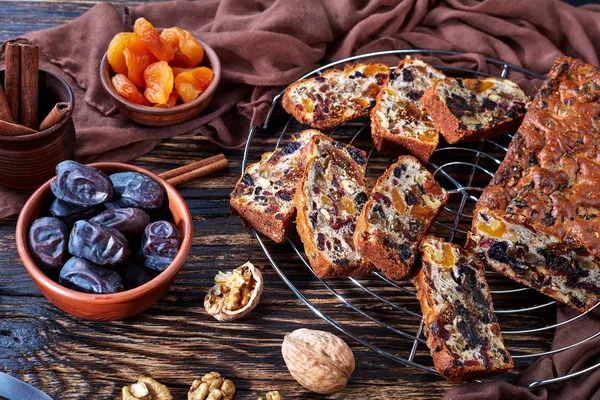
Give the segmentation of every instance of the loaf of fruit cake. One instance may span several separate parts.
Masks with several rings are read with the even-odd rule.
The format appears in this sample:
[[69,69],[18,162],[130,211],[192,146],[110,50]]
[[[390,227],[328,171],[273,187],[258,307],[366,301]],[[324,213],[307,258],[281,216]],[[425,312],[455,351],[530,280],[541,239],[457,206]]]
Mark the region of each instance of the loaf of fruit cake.
[[400,279],[408,273],[415,259],[419,244],[448,198],[447,192],[436,182],[431,174],[413,156],[401,156],[378,180],[367,203],[359,216],[354,236],[354,242],[358,252],[391,279]]
[[375,99],[389,73],[389,67],[383,64],[369,63],[371,64],[350,64],[345,66],[344,70],[330,69],[315,77],[302,80],[290,85],[285,91],[282,98],[282,107],[300,122],[315,128],[326,129],[344,122],[367,114],[375,104]]
[[439,130],[424,108],[420,101],[426,90],[430,88],[437,80],[444,79],[445,75],[421,60],[408,57],[399,62],[397,69],[390,73],[377,97],[375,106],[371,112],[371,123],[372,135],[376,148],[380,151],[396,154],[405,149],[422,161],[426,163],[437,146],[439,139]]
[[423,313],[424,331],[436,370],[450,382],[458,383],[505,372],[513,368],[513,362],[504,344],[493,306],[488,286],[485,280],[484,268],[479,259],[456,245],[445,242],[441,239],[429,236],[421,243],[421,254],[422,266],[413,281],[417,289],[417,296]]
[[481,257],[488,266],[510,278],[533,288],[580,311],[589,310],[600,298],[600,269],[598,265],[600,254],[600,197],[597,190],[600,185],[600,158],[598,152],[600,121],[600,73],[597,68],[576,59],[561,56],[556,61],[546,80],[532,102],[521,126],[509,146],[508,153],[477,204],[467,247]]
[[356,224],[356,220],[367,200],[365,173],[366,154],[357,148],[351,157],[344,149],[344,145],[334,141],[323,135],[315,135],[301,155],[306,158],[307,164],[294,198],[297,211],[296,226],[310,264],[316,273],[323,278],[358,276],[370,273],[373,267],[357,253],[352,239]]
[[232,213],[237,214],[251,227],[257,231],[263,233],[277,243],[283,242],[287,237],[295,216],[295,209],[293,198],[297,184],[303,172],[303,165],[300,155],[303,148],[309,142],[311,137],[321,132],[315,130],[306,130],[295,134],[289,143],[272,152],[265,153],[259,162],[249,165],[242,176],[238,181],[230,197],[230,206]]
[[526,111],[529,99],[515,82],[505,79],[490,77],[480,80],[474,79],[446,78],[435,83],[424,95],[421,101],[429,114],[448,143],[452,144],[462,141],[471,141],[484,138],[489,138],[506,133],[514,133],[518,128]]

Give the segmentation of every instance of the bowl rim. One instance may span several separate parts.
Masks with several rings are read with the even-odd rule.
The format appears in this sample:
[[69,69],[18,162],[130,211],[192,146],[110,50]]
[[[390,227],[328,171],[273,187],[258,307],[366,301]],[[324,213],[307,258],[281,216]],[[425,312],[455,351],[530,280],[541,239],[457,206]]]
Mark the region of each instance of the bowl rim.
[[[70,86],[63,78],[56,74],[47,70],[39,69],[39,73],[46,74],[56,79],[62,85],[66,88],[68,95],[68,100],[72,105],[71,110],[56,124],[44,130],[25,135],[15,136],[0,136],[0,140],[6,142],[25,142],[35,140],[49,135],[63,128],[67,124],[69,123],[75,108],[75,99],[74,94]],[[4,69],[0,69],[0,72],[5,71]]]
[[27,241],[27,227],[25,223],[26,216],[31,212],[32,204],[37,198],[48,195],[50,191],[50,185],[57,177],[51,178],[36,190],[28,199],[19,215],[16,228],[16,236],[17,250],[24,267],[38,286],[42,286],[46,289],[71,301],[92,304],[102,304],[123,303],[140,297],[159,287],[175,277],[183,265],[190,251],[193,238],[193,223],[191,213],[184,199],[174,187],[158,176],[144,168],[128,164],[115,162],[98,162],[87,165],[103,170],[107,168],[142,173],[162,185],[169,200],[183,206],[184,212],[182,218],[183,225],[182,240],[179,251],[170,265],[157,276],[148,282],[135,288],[112,294],[95,294],[80,292],[61,285],[53,280],[37,266],[30,253]]
[[102,85],[109,96],[124,106],[136,112],[151,115],[169,115],[194,109],[205,101],[211,99],[219,84],[221,79],[221,65],[220,60],[214,49],[204,41],[194,35],[201,45],[204,51],[204,55],[208,60],[213,71],[213,78],[207,89],[203,92],[195,99],[190,102],[166,108],[140,105],[129,101],[118,93],[110,81],[111,69],[107,57],[107,52],[104,53],[100,65],[100,77]]

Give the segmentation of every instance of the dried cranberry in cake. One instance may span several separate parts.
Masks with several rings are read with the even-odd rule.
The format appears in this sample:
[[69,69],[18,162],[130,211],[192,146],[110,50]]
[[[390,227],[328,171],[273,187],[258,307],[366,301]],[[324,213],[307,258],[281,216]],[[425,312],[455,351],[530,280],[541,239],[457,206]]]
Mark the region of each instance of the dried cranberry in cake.
[[420,100],[448,143],[452,144],[461,141],[468,141],[493,137],[501,134],[514,132],[519,126],[526,111],[529,99],[515,82],[505,79],[490,77],[481,80],[475,79],[448,78],[438,81],[426,93]]
[[[352,237],[356,224],[356,220],[367,198],[364,166],[355,160],[367,159],[365,153],[353,147],[350,151],[323,135],[316,135],[311,139],[311,143],[304,149],[302,157],[308,162],[294,199],[298,211],[296,222],[299,235],[303,242],[308,261],[317,274],[323,278],[327,278],[364,275],[371,271],[372,266],[355,251]],[[362,157],[355,157],[358,153]]]
[[400,279],[408,273],[414,261],[419,242],[426,233],[446,201],[448,196],[445,190],[439,186],[432,176],[413,156],[401,156],[378,180],[374,187],[370,198],[366,203],[358,220],[353,239],[358,252],[377,267],[390,279]]
[[424,330],[436,370],[450,382],[458,383],[502,373],[513,368],[513,362],[504,345],[503,340],[494,310],[490,293],[485,277],[483,266],[477,257],[468,253],[459,246],[445,242],[441,239],[427,236],[420,245],[422,266],[414,280],[423,315]]
[[426,163],[437,146],[439,138],[438,128],[425,110],[420,100],[425,92],[439,79],[444,79],[445,75],[421,60],[408,57],[399,62],[397,68],[384,85],[377,98],[377,103],[371,114],[371,120],[372,134],[376,148],[381,151],[397,153],[405,149]]
[[376,97],[389,74],[389,68],[382,64],[350,64],[345,67],[343,71],[335,69],[327,70],[317,77],[305,79],[290,85],[286,90],[282,98],[282,105],[286,111],[292,115],[300,122],[316,128],[325,129],[339,124],[345,121],[366,115],[373,106]]
[[597,156],[598,131],[600,110],[600,74],[596,67],[568,57],[560,57],[529,108],[521,126],[510,143],[507,155],[477,204],[466,247],[480,256],[486,265],[512,279],[535,289],[582,312],[591,309],[600,299],[600,225],[597,189],[600,178],[600,167]]

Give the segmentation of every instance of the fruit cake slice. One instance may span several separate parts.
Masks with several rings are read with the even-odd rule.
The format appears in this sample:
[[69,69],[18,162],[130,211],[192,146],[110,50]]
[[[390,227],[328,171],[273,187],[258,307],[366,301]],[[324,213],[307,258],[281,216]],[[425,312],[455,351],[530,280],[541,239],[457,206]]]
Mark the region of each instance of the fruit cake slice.
[[282,107],[300,122],[315,128],[324,129],[334,126],[346,121],[368,114],[369,110],[375,105],[375,99],[389,73],[389,67],[383,64],[350,64],[345,66],[344,70],[330,69],[315,77],[302,80],[290,85],[285,91],[282,98]]
[[600,198],[597,193],[600,182],[600,160],[598,153],[600,118],[600,72],[596,67],[568,57],[560,56],[531,104],[522,124],[509,146],[507,155],[477,203],[472,226],[466,247],[480,256],[486,265],[516,281],[520,282],[580,311],[587,311],[600,300]]
[[293,198],[297,184],[303,172],[303,164],[300,155],[302,150],[314,135],[321,134],[316,130],[306,130],[296,134],[288,144],[279,148],[273,152],[264,153],[259,162],[249,165],[237,183],[230,197],[230,206],[232,213],[237,214],[251,227],[257,231],[262,233],[278,243],[283,242],[287,237],[295,216],[295,209]]
[[371,123],[372,135],[376,148],[380,151],[391,153],[396,153],[405,149],[426,163],[437,146],[439,139],[439,130],[422,105],[420,99],[424,94],[437,80],[444,79],[445,75],[421,60],[408,57],[399,62],[397,69],[391,73],[377,97],[376,105],[371,112]]
[[356,224],[356,220],[367,200],[364,164],[361,164],[355,160],[366,160],[366,154],[355,148],[355,153],[360,151],[360,156],[351,157],[341,148],[345,146],[322,135],[317,135],[311,139],[311,143],[302,153],[308,162],[294,199],[298,211],[296,222],[298,232],[304,244],[306,254],[312,267],[319,276],[323,278],[358,276],[369,274],[373,267],[356,252],[352,238]]
[[504,346],[503,340],[494,310],[488,286],[485,280],[484,268],[479,259],[456,245],[445,242],[441,239],[429,236],[423,240],[421,247],[422,266],[414,280],[423,315],[424,330],[436,370],[450,382],[458,383],[502,373],[513,368],[513,361]]
[[359,216],[354,236],[354,242],[358,252],[377,267],[390,279],[400,279],[408,273],[414,261],[419,242],[429,229],[448,197],[447,192],[437,183],[429,172],[413,156],[401,156],[378,180],[367,203]]
[[480,80],[474,79],[446,78],[435,83],[424,95],[420,100],[448,143],[452,144],[462,141],[471,141],[483,138],[490,138],[501,134],[515,132],[518,128],[526,111],[529,99],[515,82],[505,79],[490,77]]

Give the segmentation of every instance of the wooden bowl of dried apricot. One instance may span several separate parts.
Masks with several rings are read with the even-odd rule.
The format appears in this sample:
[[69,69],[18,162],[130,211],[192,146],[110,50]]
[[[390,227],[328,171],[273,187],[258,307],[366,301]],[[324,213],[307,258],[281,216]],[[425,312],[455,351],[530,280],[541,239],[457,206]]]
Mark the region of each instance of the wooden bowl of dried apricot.
[[120,32],[113,38],[102,60],[100,68],[101,81],[104,88],[122,114],[138,123],[151,126],[163,126],[172,125],[186,121],[196,116],[205,109],[212,99],[220,81],[221,73],[220,62],[216,53],[210,46],[187,31],[177,27],[160,30],[155,29],[152,24],[143,18],[139,18],[134,25],[134,32]]

